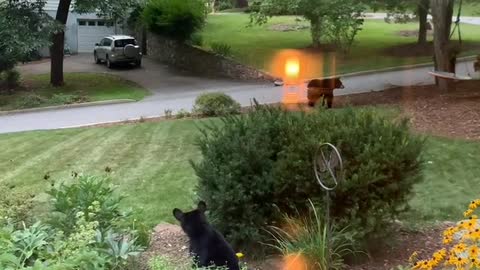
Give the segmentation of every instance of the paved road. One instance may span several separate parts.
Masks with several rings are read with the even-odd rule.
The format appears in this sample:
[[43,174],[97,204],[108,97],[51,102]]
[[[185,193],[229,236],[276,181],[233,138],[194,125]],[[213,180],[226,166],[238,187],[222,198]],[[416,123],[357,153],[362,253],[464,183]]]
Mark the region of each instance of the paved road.
[[[461,22],[463,23],[475,25],[480,25],[480,17],[474,17],[462,16],[461,18]],[[387,13],[365,13],[365,17],[368,19],[384,19],[387,15]],[[427,18],[432,19],[432,17],[430,14]],[[455,17],[457,16],[453,17],[453,20],[456,21],[457,17]]]
[[[138,70],[117,70],[112,72],[138,82],[151,90],[155,94],[140,102],[75,108],[27,113],[23,113],[0,116],[0,133],[4,133],[33,130],[54,129],[88,125],[99,123],[113,122],[144,117],[164,116],[166,109],[175,112],[181,109],[191,110],[195,98],[202,92],[222,91],[230,95],[244,106],[250,105],[253,97],[262,103],[272,103],[281,102],[283,95],[283,88],[263,83],[242,83],[222,79],[218,80],[191,77],[174,73],[164,66],[145,59],[145,68]],[[337,90],[335,95],[341,95],[382,90],[389,87],[399,85],[416,85],[433,84],[433,79],[426,73],[432,68],[426,67],[408,70],[387,72],[376,74],[347,77],[343,79],[345,89]],[[71,57],[66,60],[66,71],[92,71],[107,72],[105,67],[91,64],[91,59],[81,55]],[[48,62],[20,67],[24,73],[41,73],[48,72]],[[467,73],[467,67],[471,70],[472,62],[458,65],[458,72],[463,74]]]

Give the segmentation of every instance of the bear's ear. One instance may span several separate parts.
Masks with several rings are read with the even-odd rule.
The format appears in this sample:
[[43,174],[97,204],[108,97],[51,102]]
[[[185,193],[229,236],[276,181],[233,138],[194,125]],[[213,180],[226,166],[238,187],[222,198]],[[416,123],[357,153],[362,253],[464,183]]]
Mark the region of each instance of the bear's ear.
[[183,219],[184,215],[184,214],[180,209],[176,208],[173,210],[173,214],[175,218],[179,221],[181,221]]
[[204,201],[200,201],[198,204],[197,209],[201,211],[201,212],[205,212],[207,210],[207,206],[205,202]]

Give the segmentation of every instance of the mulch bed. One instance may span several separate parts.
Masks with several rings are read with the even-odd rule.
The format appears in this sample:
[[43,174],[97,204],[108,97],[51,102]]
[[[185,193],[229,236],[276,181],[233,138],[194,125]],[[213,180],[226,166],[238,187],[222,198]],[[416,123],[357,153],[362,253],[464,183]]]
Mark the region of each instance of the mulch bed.
[[[399,265],[406,265],[410,256],[416,251],[421,258],[427,258],[437,250],[442,248],[441,238],[443,230],[452,224],[445,223],[431,228],[427,228],[420,231],[409,231],[398,227],[394,232],[392,239],[382,246],[376,246],[370,255],[370,259],[364,257],[363,262],[350,265],[347,269],[356,270],[388,270]],[[188,240],[179,226],[168,224],[160,224],[154,230],[151,246],[143,255],[144,261],[148,261],[153,255],[161,255],[166,257],[176,265],[184,265],[189,263],[188,250]],[[266,270],[282,270],[283,263],[281,257],[271,257],[261,261],[253,261],[246,259],[249,269]]]
[[456,89],[443,94],[434,86],[426,86],[400,87],[383,91],[366,93],[336,97],[334,102],[337,107],[344,106],[348,104],[356,106],[367,105],[392,105],[399,106],[405,114],[411,118],[411,122],[414,129],[419,132],[431,135],[472,140],[480,140],[480,81],[467,81],[456,84]]

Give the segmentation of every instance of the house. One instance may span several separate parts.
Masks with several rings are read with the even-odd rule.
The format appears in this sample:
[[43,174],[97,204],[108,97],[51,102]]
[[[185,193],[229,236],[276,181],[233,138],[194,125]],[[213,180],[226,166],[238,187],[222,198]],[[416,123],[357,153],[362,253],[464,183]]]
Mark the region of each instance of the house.
[[[81,14],[73,12],[73,9],[71,8],[66,25],[65,34],[65,49],[73,54],[80,53],[93,53],[94,46],[104,37],[108,35],[119,34],[123,34],[122,26],[98,17],[95,13]],[[44,9],[53,18],[55,18],[58,6],[60,0],[47,0]],[[42,55],[46,56],[50,55],[47,48],[41,51]]]

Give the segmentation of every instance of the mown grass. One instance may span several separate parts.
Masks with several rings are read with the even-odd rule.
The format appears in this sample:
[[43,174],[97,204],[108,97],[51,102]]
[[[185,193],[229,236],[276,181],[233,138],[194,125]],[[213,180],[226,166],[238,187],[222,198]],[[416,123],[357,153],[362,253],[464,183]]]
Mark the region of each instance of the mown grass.
[[416,224],[429,223],[439,221],[455,221],[463,218],[463,212],[467,209],[469,202],[480,197],[480,166],[478,166],[478,157],[480,157],[480,142],[476,141],[453,140],[449,139],[432,137],[428,139],[425,153],[426,167],[424,173],[424,181],[416,186],[414,190],[414,196],[410,202],[411,210],[403,217],[411,224]]
[[[195,138],[199,134],[197,126],[211,120],[182,120],[122,125],[123,126],[28,132],[0,135],[0,184],[13,185],[17,189],[38,194],[39,206],[45,199],[43,192],[49,188],[49,182],[43,179],[47,173],[52,181],[71,181],[70,173],[75,172],[98,175],[108,174],[118,187],[118,192],[126,196],[124,205],[133,208],[138,217],[144,219],[151,226],[163,222],[175,222],[170,211],[176,207],[189,209],[196,198],[195,194],[196,176],[188,161],[200,159],[199,152],[195,145]],[[402,219],[412,224],[422,224],[437,221],[458,219],[469,201],[480,196],[480,168],[477,163],[480,152],[480,142],[472,142],[430,137],[426,146],[425,157],[428,162],[424,171],[425,180],[415,186],[414,195],[411,201],[412,208]],[[112,173],[105,173],[106,167],[112,168]]]
[[121,99],[127,99],[140,100],[149,94],[147,90],[132,82],[114,75],[90,73],[65,73],[65,85],[61,87],[52,87],[49,83],[49,74],[25,76],[22,80],[19,89],[14,90],[12,94],[0,95],[0,111],[37,107],[41,107],[66,104]]
[[[271,64],[276,53],[285,49],[305,49],[311,45],[311,39],[309,29],[285,32],[269,30],[273,24],[294,24],[307,25],[305,21],[298,22],[294,16],[285,16],[273,17],[266,25],[247,27],[250,15],[241,13],[232,13],[230,14],[212,15],[208,17],[207,24],[202,33],[205,48],[209,49],[210,44],[218,42],[226,43],[232,47],[233,58],[241,62],[264,70],[271,71]],[[348,54],[338,53],[335,71],[331,66],[333,54],[317,55],[316,59],[323,62],[324,70],[317,75],[328,75],[334,72],[339,74],[398,66],[431,62],[433,57],[429,56],[395,57],[387,53],[387,49],[398,45],[415,44],[416,37],[404,37],[398,34],[399,31],[419,29],[417,23],[399,24],[388,24],[381,20],[366,20],[362,30],[358,35],[355,43]],[[480,42],[480,26],[468,25],[462,25],[463,38],[466,43],[471,42],[476,43]],[[480,52],[480,45],[475,48],[465,51],[463,55],[470,55]]]

